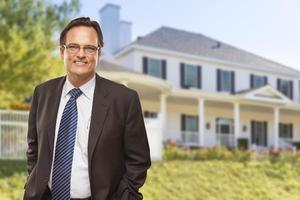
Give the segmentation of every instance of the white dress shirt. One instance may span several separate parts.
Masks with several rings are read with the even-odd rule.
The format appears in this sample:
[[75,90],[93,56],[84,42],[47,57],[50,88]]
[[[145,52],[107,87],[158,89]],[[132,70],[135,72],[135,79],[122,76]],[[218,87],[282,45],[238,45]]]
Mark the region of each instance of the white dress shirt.
[[[76,138],[74,148],[71,177],[71,198],[86,198],[91,196],[89,175],[88,172],[88,139],[90,126],[92,106],[95,86],[95,75],[93,78],[83,85],[79,87],[83,93],[77,99],[78,121],[77,125]],[[53,153],[53,160],[48,185],[51,191],[52,181],[52,175],[55,152],[56,142],[60,123],[63,111],[66,104],[70,97],[69,91],[75,88],[70,82],[67,77],[65,83],[63,87],[58,111],[57,116],[55,134]]]

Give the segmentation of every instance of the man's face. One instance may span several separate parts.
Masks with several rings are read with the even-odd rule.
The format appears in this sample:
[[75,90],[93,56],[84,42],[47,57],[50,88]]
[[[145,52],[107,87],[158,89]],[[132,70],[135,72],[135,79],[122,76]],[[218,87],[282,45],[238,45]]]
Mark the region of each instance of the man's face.
[[[93,77],[95,73],[95,69],[97,65],[98,61],[98,52],[99,50],[92,53],[90,48],[97,47],[98,45],[98,40],[96,31],[90,27],[78,26],[80,27],[74,27],[69,30],[66,35],[66,40],[65,44],[66,48],[61,48],[61,56],[64,62],[65,68],[66,66],[67,75],[70,79],[75,80],[85,80],[87,81]],[[78,49],[79,45],[80,47],[79,52]]]

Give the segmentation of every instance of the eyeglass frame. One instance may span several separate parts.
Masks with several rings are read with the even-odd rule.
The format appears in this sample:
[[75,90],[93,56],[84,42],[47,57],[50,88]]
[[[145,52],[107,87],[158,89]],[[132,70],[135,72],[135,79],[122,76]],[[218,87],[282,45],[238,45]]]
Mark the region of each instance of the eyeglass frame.
[[[82,46],[76,43],[69,43],[68,45],[64,44],[59,47],[61,48],[65,48],[63,49],[67,50],[67,52],[74,55],[78,53],[78,51],[79,53],[82,48],[83,50],[83,52],[88,55],[93,55],[102,48],[100,46],[88,45],[84,45]],[[79,49],[75,52],[71,52],[67,49],[69,49],[68,46],[69,45],[78,45]],[[93,47],[95,48],[95,52],[91,53],[88,53],[85,48],[86,47],[88,46]]]

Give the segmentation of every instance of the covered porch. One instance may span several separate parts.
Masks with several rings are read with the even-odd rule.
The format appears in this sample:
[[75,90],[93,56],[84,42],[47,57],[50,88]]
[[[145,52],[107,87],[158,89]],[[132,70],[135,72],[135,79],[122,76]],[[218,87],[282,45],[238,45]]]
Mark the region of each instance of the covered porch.
[[164,80],[128,70],[118,69],[111,70],[111,65],[108,70],[100,70],[100,75],[125,85],[137,91],[140,97],[142,108],[144,112],[144,118],[152,155],[158,159],[161,159],[162,145],[163,141],[170,140],[182,146],[197,147],[212,147],[218,145],[234,148],[237,147],[240,141],[247,141],[248,148],[254,146],[261,149],[272,148],[276,149],[289,147],[294,142],[300,141],[300,128],[299,124],[300,116],[300,109],[298,105],[294,103],[280,92],[268,85],[250,90],[242,91],[235,94],[211,93],[196,89],[184,89],[173,87]]
[[[178,89],[171,94],[168,98],[168,117],[172,119],[168,121],[165,139],[169,139],[185,146],[189,146],[200,147],[198,146],[209,147],[219,145],[234,148],[246,141],[248,148],[265,149],[272,148],[276,149],[281,148],[291,148],[293,143],[300,141],[300,127],[298,122],[300,119],[300,110],[298,106],[278,91],[268,85],[263,87],[241,92],[234,95],[222,94],[214,94],[204,93],[200,91],[184,90]],[[174,122],[177,117],[176,124]]]

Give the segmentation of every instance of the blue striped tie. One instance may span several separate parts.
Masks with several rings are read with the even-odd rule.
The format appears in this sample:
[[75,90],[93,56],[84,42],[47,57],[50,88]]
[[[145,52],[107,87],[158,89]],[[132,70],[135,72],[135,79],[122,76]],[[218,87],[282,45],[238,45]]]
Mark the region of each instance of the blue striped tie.
[[62,116],[59,128],[56,145],[54,161],[52,179],[52,183],[51,200],[70,200],[70,189],[71,173],[73,157],[74,147],[76,135],[77,125],[77,107],[76,100],[83,92],[78,88],[73,88],[69,93],[71,96],[66,105],[65,106]]

